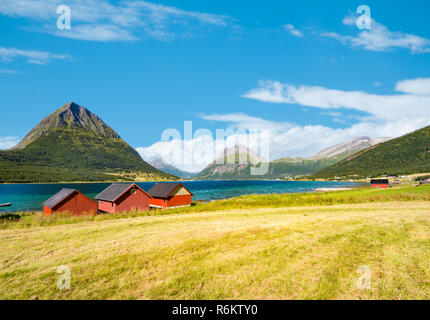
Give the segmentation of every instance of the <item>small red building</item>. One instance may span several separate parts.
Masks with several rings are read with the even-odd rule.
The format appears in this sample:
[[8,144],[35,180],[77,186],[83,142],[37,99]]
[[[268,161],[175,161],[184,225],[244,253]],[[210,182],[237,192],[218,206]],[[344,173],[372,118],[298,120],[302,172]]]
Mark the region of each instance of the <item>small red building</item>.
[[421,180],[419,184],[421,185],[424,184],[430,184],[430,179],[424,179],[426,180]]
[[372,188],[388,188],[389,186],[389,180],[387,179],[373,179],[372,178],[371,183]]
[[149,210],[151,196],[136,184],[132,183],[126,184],[116,183],[111,185],[98,195],[95,197],[98,201],[98,211],[106,213],[119,213],[128,211],[139,210]]
[[163,208],[161,209],[173,208],[191,206],[192,199],[193,193],[190,192],[185,186],[180,183],[156,183],[148,192],[152,198],[150,203],[151,207],[156,208]]
[[43,207],[44,216],[48,216],[54,213],[63,212],[69,212],[76,215],[86,214],[97,215],[97,203],[77,190],[64,188],[56,194],[44,202]]

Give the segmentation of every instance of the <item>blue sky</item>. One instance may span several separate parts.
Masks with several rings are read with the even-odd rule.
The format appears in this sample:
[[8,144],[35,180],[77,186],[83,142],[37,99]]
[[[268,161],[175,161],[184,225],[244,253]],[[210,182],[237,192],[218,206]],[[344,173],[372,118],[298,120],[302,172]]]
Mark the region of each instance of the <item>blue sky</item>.
[[[430,5],[429,1],[305,1],[120,1],[95,0],[90,1],[25,0],[21,1],[2,0],[0,4],[0,26],[2,33],[0,44],[0,80],[2,119],[0,130],[0,148],[7,148],[14,144],[45,116],[68,101],[79,103],[97,114],[148,160],[159,156],[183,169],[198,170],[214,158],[214,153],[207,150],[210,140],[206,137],[193,139],[193,146],[202,163],[190,167],[182,163],[178,151],[187,152],[187,145],[180,141],[159,142],[164,129],[175,128],[183,134],[184,121],[192,121],[193,129],[206,128],[215,134],[215,129],[265,129],[270,131],[270,159],[286,156],[309,156],[324,148],[360,135],[395,137],[430,124],[430,23],[428,17]],[[372,30],[360,30],[355,25],[357,6],[367,4],[371,8]],[[71,30],[59,30],[56,26],[58,15],[55,9],[63,3],[71,8]]]

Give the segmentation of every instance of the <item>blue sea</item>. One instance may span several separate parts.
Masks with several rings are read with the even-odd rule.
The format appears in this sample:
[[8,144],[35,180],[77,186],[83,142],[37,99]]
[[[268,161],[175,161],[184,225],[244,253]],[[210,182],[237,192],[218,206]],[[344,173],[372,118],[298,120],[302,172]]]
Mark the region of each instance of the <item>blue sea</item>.
[[[186,181],[182,183],[194,194],[193,200],[211,200],[224,199],[249,194],[295,193],[298,192],[311,192],[318,188],[349,187],[358,185],[357,183],[349,182],[330,182],[296,181],[263,181],[259,180],[245,181]],[[0,208],[0,212],[15,211],[37,211],[42,210],[43,202],[63,188],[73,188],[78,190],[88,196],[93,198],[111,184],[107,183],[77,183],[73,184],[0,184],[0,203],[12,203],[12,206]],[[154,183],[152,182],[143,182],[137,184],[145,190],[149,190]]]

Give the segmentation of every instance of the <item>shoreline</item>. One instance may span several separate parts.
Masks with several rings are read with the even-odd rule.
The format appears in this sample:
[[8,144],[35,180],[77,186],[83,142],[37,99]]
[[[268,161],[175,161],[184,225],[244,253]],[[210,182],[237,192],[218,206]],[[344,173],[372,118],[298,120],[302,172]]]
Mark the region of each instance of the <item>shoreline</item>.
[[[193,199],[193,202],[198,203],[210,203],[229,200],[234,199],[240,197],[245,197],[270,195],[274,194],[281,195],[299,195],[317,193],[327,193],[339,191],[349,191],[355,189],[365,188],[367,186],[358,183],[354,186],[342,187],[330,187],[310,188],[307,190],[302,191],[286,192],[272,193],[274,192],[262,193],[249,193],[222,198],[206,199]],[[0,215],[8,213],[14,214],[15,213],[30,213],[41,212],[41,209],[34,209],[20,210],[18,209],[14,210],[13,208],[14,202],[12,206],[7,208],[10,210],[0,210]],[[201,180],[204,181],[209,181],[207,180]],[[302,180],[298,182],[303,182]],[[43,185],[48,185],[47,183]],[[14,203],[19,203],[18,201]]]
[[0,183],[0,185],[32,185],[39,184],[43,185],[58,184],[88,184],[95,183],[93,184],[106,183],[132,183],[155,182],[200,182],[217,181],[215,182],[224,181],[258,181],[281,182],[335,182],[360,183],[366,183],[358,180],[357,181],[343,180],[291,180],[267,179],[210,179],[206,180],[200,179],[179,179],[177,180],[156,180],[134,181],[71,181],[63,182],[65,181],[53,182],[12,182]]
[[83,181],[63,182],[28,182],[8,183],[0,183],[0,187],[2,185],[45,185],[64,184],[98,184],[105,183],[109,184],[116,183],[131,183],[152,182],[170,182],[185,181],[183,180],[149,180],[147,181]]

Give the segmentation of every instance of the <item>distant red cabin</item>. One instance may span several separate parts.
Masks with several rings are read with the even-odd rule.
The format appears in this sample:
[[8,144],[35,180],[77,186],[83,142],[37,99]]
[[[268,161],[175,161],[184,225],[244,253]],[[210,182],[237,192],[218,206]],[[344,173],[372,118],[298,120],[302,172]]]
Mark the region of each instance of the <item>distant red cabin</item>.
[[64,188],[59,192],[44,202],[43,207],[44,216],[48,216],[60,212],[68,212],[77,215],[88,214],[93,215],[97,215],[97,203],[77,190]]
[[133,183],[125,184],[116,183],[111,185],[98,195],[95,197],[98,201],[98,211],[106,213],[118,213],[137,210],[148,210],[150,206],[150,202],[151,196],[136,184]]
[[180,183],[156,183],[148,192],[151,196],[150,204],[152,208],[160,208],[164,209],[171,208],[184,207],[191,206],[193,193],[190,192],[185,186]]
[[371,182],[371,186],[374,188],[388,188],[389,186],[389,180],[387,179],[372,179]]
[[427,180],[422,180],[420,181],[420,185],[425,184],[430,184],[430,179],[425,179]]

